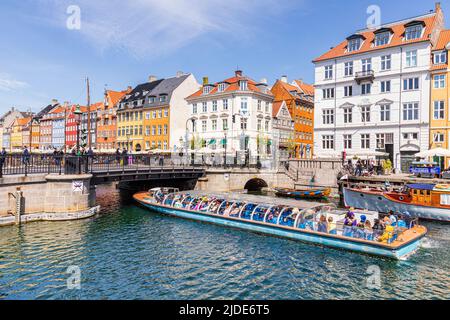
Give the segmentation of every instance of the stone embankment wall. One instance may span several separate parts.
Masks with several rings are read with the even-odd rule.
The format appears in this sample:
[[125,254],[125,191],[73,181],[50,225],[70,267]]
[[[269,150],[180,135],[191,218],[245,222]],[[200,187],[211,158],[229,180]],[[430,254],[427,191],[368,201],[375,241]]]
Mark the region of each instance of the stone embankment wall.
[[0,217],[7,217],[15,214],[17,210],[17,198],[19,190],[22,196],[21,215],[38,214],[44,214],[44,220],[63,220],[74,219],[84,217],[84,214],[78,215],[76,214],[90,211],[95,205],[95,186],[91,185],[91,175],[32,175],[27,177],[21,176],[8,176],[0,179]]

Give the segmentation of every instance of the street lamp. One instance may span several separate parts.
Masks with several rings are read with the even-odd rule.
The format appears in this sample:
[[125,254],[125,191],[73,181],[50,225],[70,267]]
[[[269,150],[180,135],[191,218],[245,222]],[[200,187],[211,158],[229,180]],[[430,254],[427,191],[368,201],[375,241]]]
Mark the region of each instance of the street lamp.
[[189,138],[189,127],[188,129],[189,121],[191,121],[192,122],[193,132],[195,131],[195,124],[196,118],[192,118],[194,117],[187,119],[186,124],[186,132],[185,141],[186,159],[186,165],[188,162]]
[[74,112],[75,119],[77,127],[77,139],[76,146],[77,154],[80,148],[80,130],[81,118],[82,114],[83,114],[81,110],[80,105],[77,105],[76,109]]

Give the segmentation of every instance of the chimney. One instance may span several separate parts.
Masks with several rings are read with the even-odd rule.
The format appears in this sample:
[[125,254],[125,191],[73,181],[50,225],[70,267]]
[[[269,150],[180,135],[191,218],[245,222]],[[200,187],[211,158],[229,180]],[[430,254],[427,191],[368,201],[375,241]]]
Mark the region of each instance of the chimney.
[[58,104],[58,100],[56,99],[52,99],[51,104],[53,105],[57,105]]
[[205,85],[209,84],[209,78],[207,77],[203,77],[203,85]]
[[130,92],[134,89],[133,88],[132,86],[128,86],[127,89],[128,92]]
[[157,81],[157,77],[153,75],[150,75],[148,79],[148,82],[152,82]]
[[183,71],[179,71],[176,73],[176,77],[179,78],[183,76],[184,74],[184,72]]
[[288,77],[285,75],[284,74],[281,78],[281,81],[285,83],[288,83]]
[[241,70],[236,70],[235,72],[235,76],[238,77],[242,77],[243,71]]

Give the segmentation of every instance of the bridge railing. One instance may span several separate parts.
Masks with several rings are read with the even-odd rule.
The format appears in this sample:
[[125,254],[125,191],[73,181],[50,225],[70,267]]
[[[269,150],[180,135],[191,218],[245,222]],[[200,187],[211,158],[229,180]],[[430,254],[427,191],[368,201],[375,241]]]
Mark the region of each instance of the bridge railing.
[[0,178],[4,175],[54,174],[77,174],[103,172],[116,172],[143,171],[148,170],[200,168],[246,168],[271,169],[276,166],[273,161],[269,158],[252,157],[240,155],[217,156],[213,157],[197,154],[187,156],[178,154],[159,155],[149,154],[132,154],[128,155],[108,154],[99,154],[78,156],[69,154],[32,154],[28,155],[14,154],[0,156]]

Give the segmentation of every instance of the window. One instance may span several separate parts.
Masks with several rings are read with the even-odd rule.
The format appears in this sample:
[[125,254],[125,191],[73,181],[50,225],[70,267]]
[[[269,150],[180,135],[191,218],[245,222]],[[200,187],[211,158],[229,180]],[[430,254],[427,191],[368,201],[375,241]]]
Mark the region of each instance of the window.
[[403,120],[407,121],[410,120],[418,120],[419,116],[419,107],[418,103],[406,103],[404,104],[403,105]]
[[434,101],[434,120],[440,120],[445,119],[445,101]]
[[228,110],[228,99],[224,99],[223,102],[223,110]]
[[157,112],[155,111],[153,111],[152,115],[153,119],[156,119],[157,117]]
[[445,75],[435,75],[434,78],[434,88],[445,88],[445,77],[446,79]]
[[334,149],[334,136],[330,135],[323,135],[322,138],[322,146],[324,150]]
[[161,101],[159,102],[166,102],[167,100],[167,95],[161,95],[159,100]]
[[362,95],[366,95],[371,93],[371,83],[364,83],[366,84],[361,84],[361,93]]
[[389,43],[390,36],[390,32],[383,32],[378,34],[377,33],[375,40],[375,46],[380,46],[385,45]]
[[353,61],[351,62],[346,62],[344,66],[344,70],[345,76],[352,76],[353,74]]
[[248,99],[246,98],[241,98],[241,110],[240,110],[242,114],[247,114],[248,112]]
[[381,89],[380,87],[381,94],[382,93],[386,93],[391,92],[391,81],[389,80],[385,81],[381,81],[380,84]]
[[361,149],[370,149],[370,134],[361,134]]
[[158,135],[162,135],[162,126],[160,125],[158,125]]
[[361,120],[363,123],[368,122],[370,122],[370,115],[371,107],[369,106],[364,106],[362,107],[361,108]]
[[385,149],[385,134],[376,134],[376,147],[379,149]]
[[403,90],[405,91],[418,90],[419,88],[419,78],[417,77],[415,78],[408,78],[403,80]]
[[207,120],[202,120],[202,132],[206,132],[207,130]]
[[158,118],[162,118],[162,113],[163,115],[162,111],[163,110],[158,110]]
[[228,119],[223,119],[222,122],[222,127],[224,131],[228,130]]
[[391,107],[390,105],[380,105],[380,121],[390,121],[390,117]]
[[334,88],[330,88],[326,89],[323,89],[323,99],[330,99],[334,98]]
[[442,143],[445,141],[445,137],[444,134],[440,133],[436,133],[434,134],[433,135],[433,141],[436,143]]
[[150,136],[150,131],[151,133],[150,128],[150,126],[146,126],[145,129],[145,134],[146,136]]
[[269,113],[270,109],[270,105],[269,102],[265,101],[265,112],[268,113]]
[[265,131],[267,131],[268,132],[270,128],[270,122],[271,121],[267,120],[265,122]]
[[352,108],[348,107],[343,109],[344,111],[344,123],[352,123]]
[[205,85],[203,88],[203,94],[209,94],[211,90],[211,86],[209,85]]
[[392,69],[391,68],[391,55],[386,55],[381,57],[381,70],[383,71]]
[[259,100],[257,102],[257,109],[258,111],[262,111],[262,102],[263,101]]
[[344,149],[352,149],[352,135],[343,135],[344,145]]
[[155,136],[156,134],[156,127],[154,124],[152,127],[152,135]]
[[202,105],[202,111],[203,113],[207,113],[208,112],[207,103],[208,102],[203,102]]
[[325,66],[325,79],[332,79],[333,77],[333,66],[331,65],[327,65],[329,66]]
[[242,80],[238,83],[240,83],[240,90],[242,91],[246,91],[248,88],[248,82],[246,80]]
[[257,124],[257,131],[262,131],[262,120],[260,119],[258,119]]
[[164,116],[166,119],[169,115],[169,109],[164,109]]
[[164,135],[168,135],[168,126],[166,123],[164,126]]
[[407,51],[406,54],[406,66],[409,67],[416,67],[417,65],[417,50],[413,50],[411,51]]
[[217,112],[218,110],[218,105],[216,100],[215,99],[212,103],[212,112]]
[[348,52],[352,52],[358,50],[360,50],[359,49],[361,45],[361,38],[355,38],[357,39],[352,39],[348,41]]
[[372,70],[371,65],[371,58],[367,58],[369,59],[362,59],[362,70],[363,72],[367,72]]
[[323,112],[323,124],[334,124],[334,110],[332,109],[324,109]]
[[151,116],[150,112],[146,112],[145,117],[146,120],[149,120]]
[[226,85],[225,83],[220,83],[218,86],[218,91],[221,92],[225,91]]
[[214,119],[212,121],[212,130],[215,131],[217,130],[217,121],[218,120]]
[[344,97],[349,97],[353,95],[352,93],[353,89],[352,91],[353,87],[351,86],[345,86],[344,89]]
[[417,25],[415,26],[411,26],[406,28],[405,35],[405,39],[407,40],[411,40],[420,38],[422,34],[422,29],[423,29],[421,25]]
[[433,58],[434,65],[435,64],[445,64],[447,59],[447,56],[445,51],[441,51],[443,52],[438,52],[434,53]]
[[241,118],[241,130],[247,130],[247,119],[245,118]]

